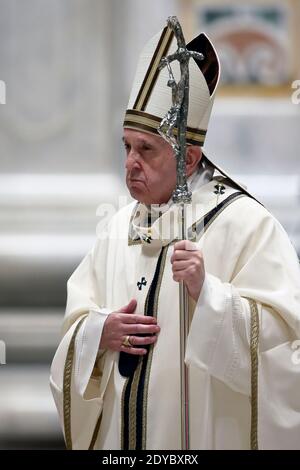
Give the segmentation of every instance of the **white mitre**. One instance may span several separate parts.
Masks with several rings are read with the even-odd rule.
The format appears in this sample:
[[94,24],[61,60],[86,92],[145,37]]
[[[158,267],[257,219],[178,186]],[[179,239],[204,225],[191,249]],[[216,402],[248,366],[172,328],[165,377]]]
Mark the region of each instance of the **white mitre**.
[[[124,121],[124,128],[129,128],[151,133],[158,134],[157,129],[161,121],[172,106],[172,90],[167,86],[169,75],[166,67],[160,71],[158,67],[162,57],[172,54],[177,50],[177,41],[173,32],[169,27],[165,27],[162,31],[154,36],[145,46],[140,57]],[[211,42],[205,34],[201,33],[187,45],[187,49],[202,53],[205,58],[201,61],[191,58],[189,62],[189,107],[187,125],[187,143],[203,146],[212,109],[216,89],[219,81],[220,67],[218,56]],[[178,61],[173,61],[171,65],[176,83],[180,78],[180,66]]]

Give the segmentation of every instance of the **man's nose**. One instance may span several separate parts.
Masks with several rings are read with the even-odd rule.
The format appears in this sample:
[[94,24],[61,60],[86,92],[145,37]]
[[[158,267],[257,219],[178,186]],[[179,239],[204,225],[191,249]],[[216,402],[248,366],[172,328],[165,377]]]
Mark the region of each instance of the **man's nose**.
[[127,170],[131,170],[135,168],[139,168],[140,167],[139,154],[137,153],[132,150],[128,153],[127,157],[125,167]]

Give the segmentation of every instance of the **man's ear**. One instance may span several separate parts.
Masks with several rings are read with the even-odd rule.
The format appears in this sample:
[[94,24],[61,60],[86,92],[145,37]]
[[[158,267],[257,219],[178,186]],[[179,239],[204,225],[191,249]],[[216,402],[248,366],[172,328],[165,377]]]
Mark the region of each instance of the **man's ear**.
[[187,177],[191,176],[193,174],[197,167],[202,157],[202,151],[201,147],[193,145],[188,145],[187,147],[186,162],[186,169]]

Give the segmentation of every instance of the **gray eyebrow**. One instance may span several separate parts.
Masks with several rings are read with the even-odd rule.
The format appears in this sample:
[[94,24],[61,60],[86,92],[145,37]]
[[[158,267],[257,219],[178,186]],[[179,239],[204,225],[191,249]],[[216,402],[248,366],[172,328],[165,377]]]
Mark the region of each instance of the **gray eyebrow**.
[[[141,139],[140,143],[144,145],[146,145],[150,147],[154,148],[154,145],[151,143],[150,143],[143,139]],[[121,139],[123,143],[126,143],[126,137],[123,136]]]

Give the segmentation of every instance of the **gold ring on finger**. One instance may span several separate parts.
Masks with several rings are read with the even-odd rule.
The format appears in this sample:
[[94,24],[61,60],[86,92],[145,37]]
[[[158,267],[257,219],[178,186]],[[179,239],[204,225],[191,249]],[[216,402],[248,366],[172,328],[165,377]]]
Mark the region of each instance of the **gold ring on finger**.
[[130,337],[128,334],[124,339],[122,343],[122,344],[124,347],[128,347],[131,348],[133,346],[131,342],[130,341]]

